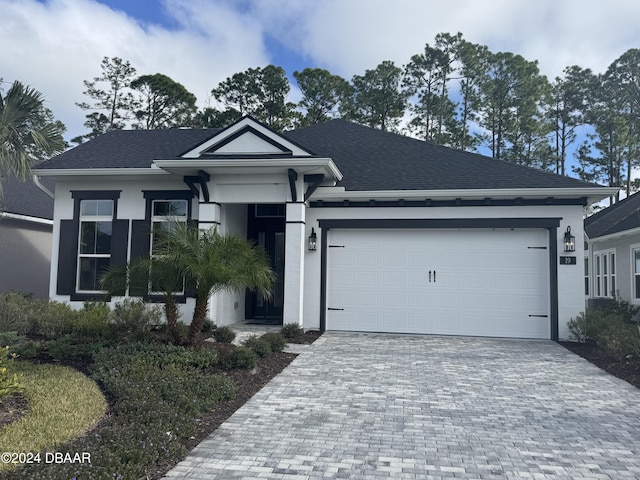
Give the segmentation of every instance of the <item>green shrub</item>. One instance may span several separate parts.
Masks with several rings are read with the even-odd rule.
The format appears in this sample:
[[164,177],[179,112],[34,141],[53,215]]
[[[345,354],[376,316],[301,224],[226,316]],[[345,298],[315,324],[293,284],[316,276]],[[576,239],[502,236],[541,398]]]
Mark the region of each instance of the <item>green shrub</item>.
[[604,311],[611,314],[616,317],[618,317],[624,322],[631,322],[634,318],[640,311],[640,307],[633,305],[626,301],[618,299],[614,299],[613,303],[604,309]]
[[11,347],[11,352],[17,355],[18,358],[23,359],[33,359],[37,357],[40,349],[40,344],[32,340],[28,339],[25,339],[20,341]]
[[115,330],[114,334],[118,337],[119,341],[142,341],[150,339],[151,327],[160,323],[162,316],[161,306],[155,305],[150,305],[141,300],[126,299],[115,305],[107,317]]
[[62,335],[71,335],[80,341],[96,341],[112,338],[115,332],[115,328],[108,323],[110,311],[108,304],[96,302],[86,302],[81,310],[77,311],[75,315],[63,319],[60,331]]
[[0,332],[0,345],[8,346],[12,346],[26,338],[14,331],[8,331],[6,332]]
[[113,365],[125,363],[133,358],[137,361],[160,368],[174,367],[184,369],[191,367],[202,369],[216,365],[218,362],[216,349],[210,348],[194,348],[171,345],[148,344],[138,342],[98,352],[94,355],[94,362],[104,365]]
[[0,332],[7,332],[12,331],[22,335],[27,333],[29,325],[29,320],[30,300],[23,295],[16,293],[6,293],[0,295]]
[[109,342],[105,340],[99,341],[98,340],[88,341],[78,339],[75,335],[69,334],[51,341],[47,345],[47,353],[55,360],[64,363],[74,363],[79,362],[87,364],[91,362],[92,355],[101,349],[109,345]]
[[271,333],[266,333],[261,336],[260,339],[268,343],[270,347],[271,352],[275,352],[274,353],[283,351],[286,347],[287,343],[284,337],[279,333],[273,332],[269,332]]
[[0,348],[0,400],[6,397],[22,390],[22,386],[19,381],[17,373],[13,372],[11,367],[13,360],[9,355],[9,346]]
[[581,342],[592,341],[610,355],[618,359],[623,359],[629,356],[640,357],[640,336],[639,325],[628,322],[630,309],[623,305],[618,307],[611,308],[590,310],[571,319],[568,324],[571,339]]
[[283,326],[280,332],[285,339],[292,339],[298,336],[303,334],[303,329],[298,324],[294,323],[290,323]]
[[213,330],[212,335],[214,339],[218,342],[223,343],[231,343],[235,340],[236,334],[230,327],[225,326],[223,327],[219,327]]
[[604,310],[597,309],[595,310],[588,310],[586,313],[582,312],[577,316],[568,322],[568,327],[570,334],[570,338],[581,343],[592,341],[597,343],[600,336],[608,327],[612,316]]
[[242,368],[251,369],[257,364],[257,356],[253,351],[245,347],[237,347],[223,358],[223,364],[227,369]]
[[203,324],[203,326],[201,331],[204,333],[211,333],[215,329],[215,325],[214,322],[209,319],[207,319]]
[[623,322],[614,322],[604,331],[600,334],[597,344],[613,357],[620,360],[630,357],[640,357],[640,337],[639,326]]
[[264,357],[271,354],[272,352],[270,345],[267,341],[256,335],[252,335],[242,342],[243,346],[251,350],[259,357]]
[[62,326],[64,322],[71,322],[78,317],[80,313],[72,308],[68,304],[52,301],[33,300],[30,305],[30,310],[28,336],[37,338],[52,339],[57,338],[63,334],[63,330]]
[[33,341],[24,336],[19,335],[15,332],[0,332],[0,345],[4,345],[9,347],[9,353],[14,354],[18,357],[23,359],[34,358],[38,355],[38,345]]

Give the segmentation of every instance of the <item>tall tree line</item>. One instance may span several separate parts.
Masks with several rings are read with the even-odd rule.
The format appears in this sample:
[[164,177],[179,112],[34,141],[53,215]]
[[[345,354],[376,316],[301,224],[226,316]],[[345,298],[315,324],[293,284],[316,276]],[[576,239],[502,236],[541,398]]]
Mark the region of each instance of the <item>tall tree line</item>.
[[[462,34],[441,33],[403,66],[388,60],[348,80],[321,68],[308,68],[291,73],[302,96],[296,104],[289,100],[291,85],[286,72],[279,66],[256,67],[234,74],[212,88],[211,97],[215,106],[197,110],[195,96],[179,83],[160,73],[138,76],[134,67],[120,58],[104,58],[101,65],[102,73],[85,84],[88,101],[77,104],[86,111],[88,134],[73,140],[78,142],[116,128],[221,127],[244,115],[251,115],[279,132],[307,126],[333,118],[341,118],[384,130],[408,134],[426,141],[469,151],[489,152],[495,158],[565,175],[570,173],[585,180],[633,189],[632,169],[640,165],[640,49],[630,49],[613,62],[606,72],[598,74],[576,65],[567,67],[560,76],[552,80],[541,74],[537,62],[510,52],[492,52],[488,47],[467,41]],[[568,157],[573,151],[578,165],[567,171]]]

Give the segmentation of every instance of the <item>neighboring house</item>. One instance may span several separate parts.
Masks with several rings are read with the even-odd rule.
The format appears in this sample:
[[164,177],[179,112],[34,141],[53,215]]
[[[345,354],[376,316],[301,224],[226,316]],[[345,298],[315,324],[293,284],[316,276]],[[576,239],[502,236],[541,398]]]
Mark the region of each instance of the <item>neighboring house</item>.
[[[244,292],[219,295],[210,303],[211,318],[220,326],[250,319],[299,324],[306,329],[493,336],[558,339],[568,337],[566,321],[584,309],[583,264],[560,265],[564,233],[569,226],[576,238],[582,238],[583,207],[612,194],[612,189],[338,120],[280,134],[247,117],[225,129],[113,131],[68,151],[39,166],[35,174],[56,182],[51,293],[52,299],[74,302],[102,298],[98,280],[103,267],[150,253],[152,225],[166,220],[169,211],[174,219],[197,220],[201,228],[216,227],[222,233],[235,233],[260,243],[269,254],[278,279],[271,302]],[[194,302],[178,291],[185,303],[185,319]],[[572,254],[582,259],[583,249],[581,242]],[[148,292],[129,292],[149,298]]]
[[593,307],[605,303],[607,299],[618,298],[640,306],[640,194],[636,193],[586,218],[584,222],[586,244],[585,257],[585,273],[584,286],[589,305]]
[[0,195],[0,293],[13,291],[32,295],[36,298],[49,298],[49,276],[51,260],[51,247],[53,224],[53,199],[36,186],[30,178],[26,183],[13,177],[2,179],[2,195]]

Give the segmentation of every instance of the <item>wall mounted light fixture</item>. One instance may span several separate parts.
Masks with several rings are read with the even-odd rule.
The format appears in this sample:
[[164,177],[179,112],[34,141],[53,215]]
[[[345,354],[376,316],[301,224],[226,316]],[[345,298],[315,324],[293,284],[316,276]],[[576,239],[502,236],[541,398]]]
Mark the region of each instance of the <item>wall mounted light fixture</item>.
[[311,251],[315,251],[317,248],[317,237],[313,227],[310,235],[308,238],[308,250]]
[[576,237],[571,234],[571,228],[569,225],[564,235],[564,251],[567,252],[574,252],[575,250],[575,238]]

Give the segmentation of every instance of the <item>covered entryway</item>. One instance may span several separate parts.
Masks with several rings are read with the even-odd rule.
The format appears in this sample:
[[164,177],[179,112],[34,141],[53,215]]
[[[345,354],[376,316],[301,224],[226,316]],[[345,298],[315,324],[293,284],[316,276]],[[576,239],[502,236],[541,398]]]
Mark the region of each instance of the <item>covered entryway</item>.
[[329,230],[327,238],[326,330],[409,333],[528,338],[551,338],[550,305],[550,273],[549,229],[539,228],[409,229],[345,229]]

